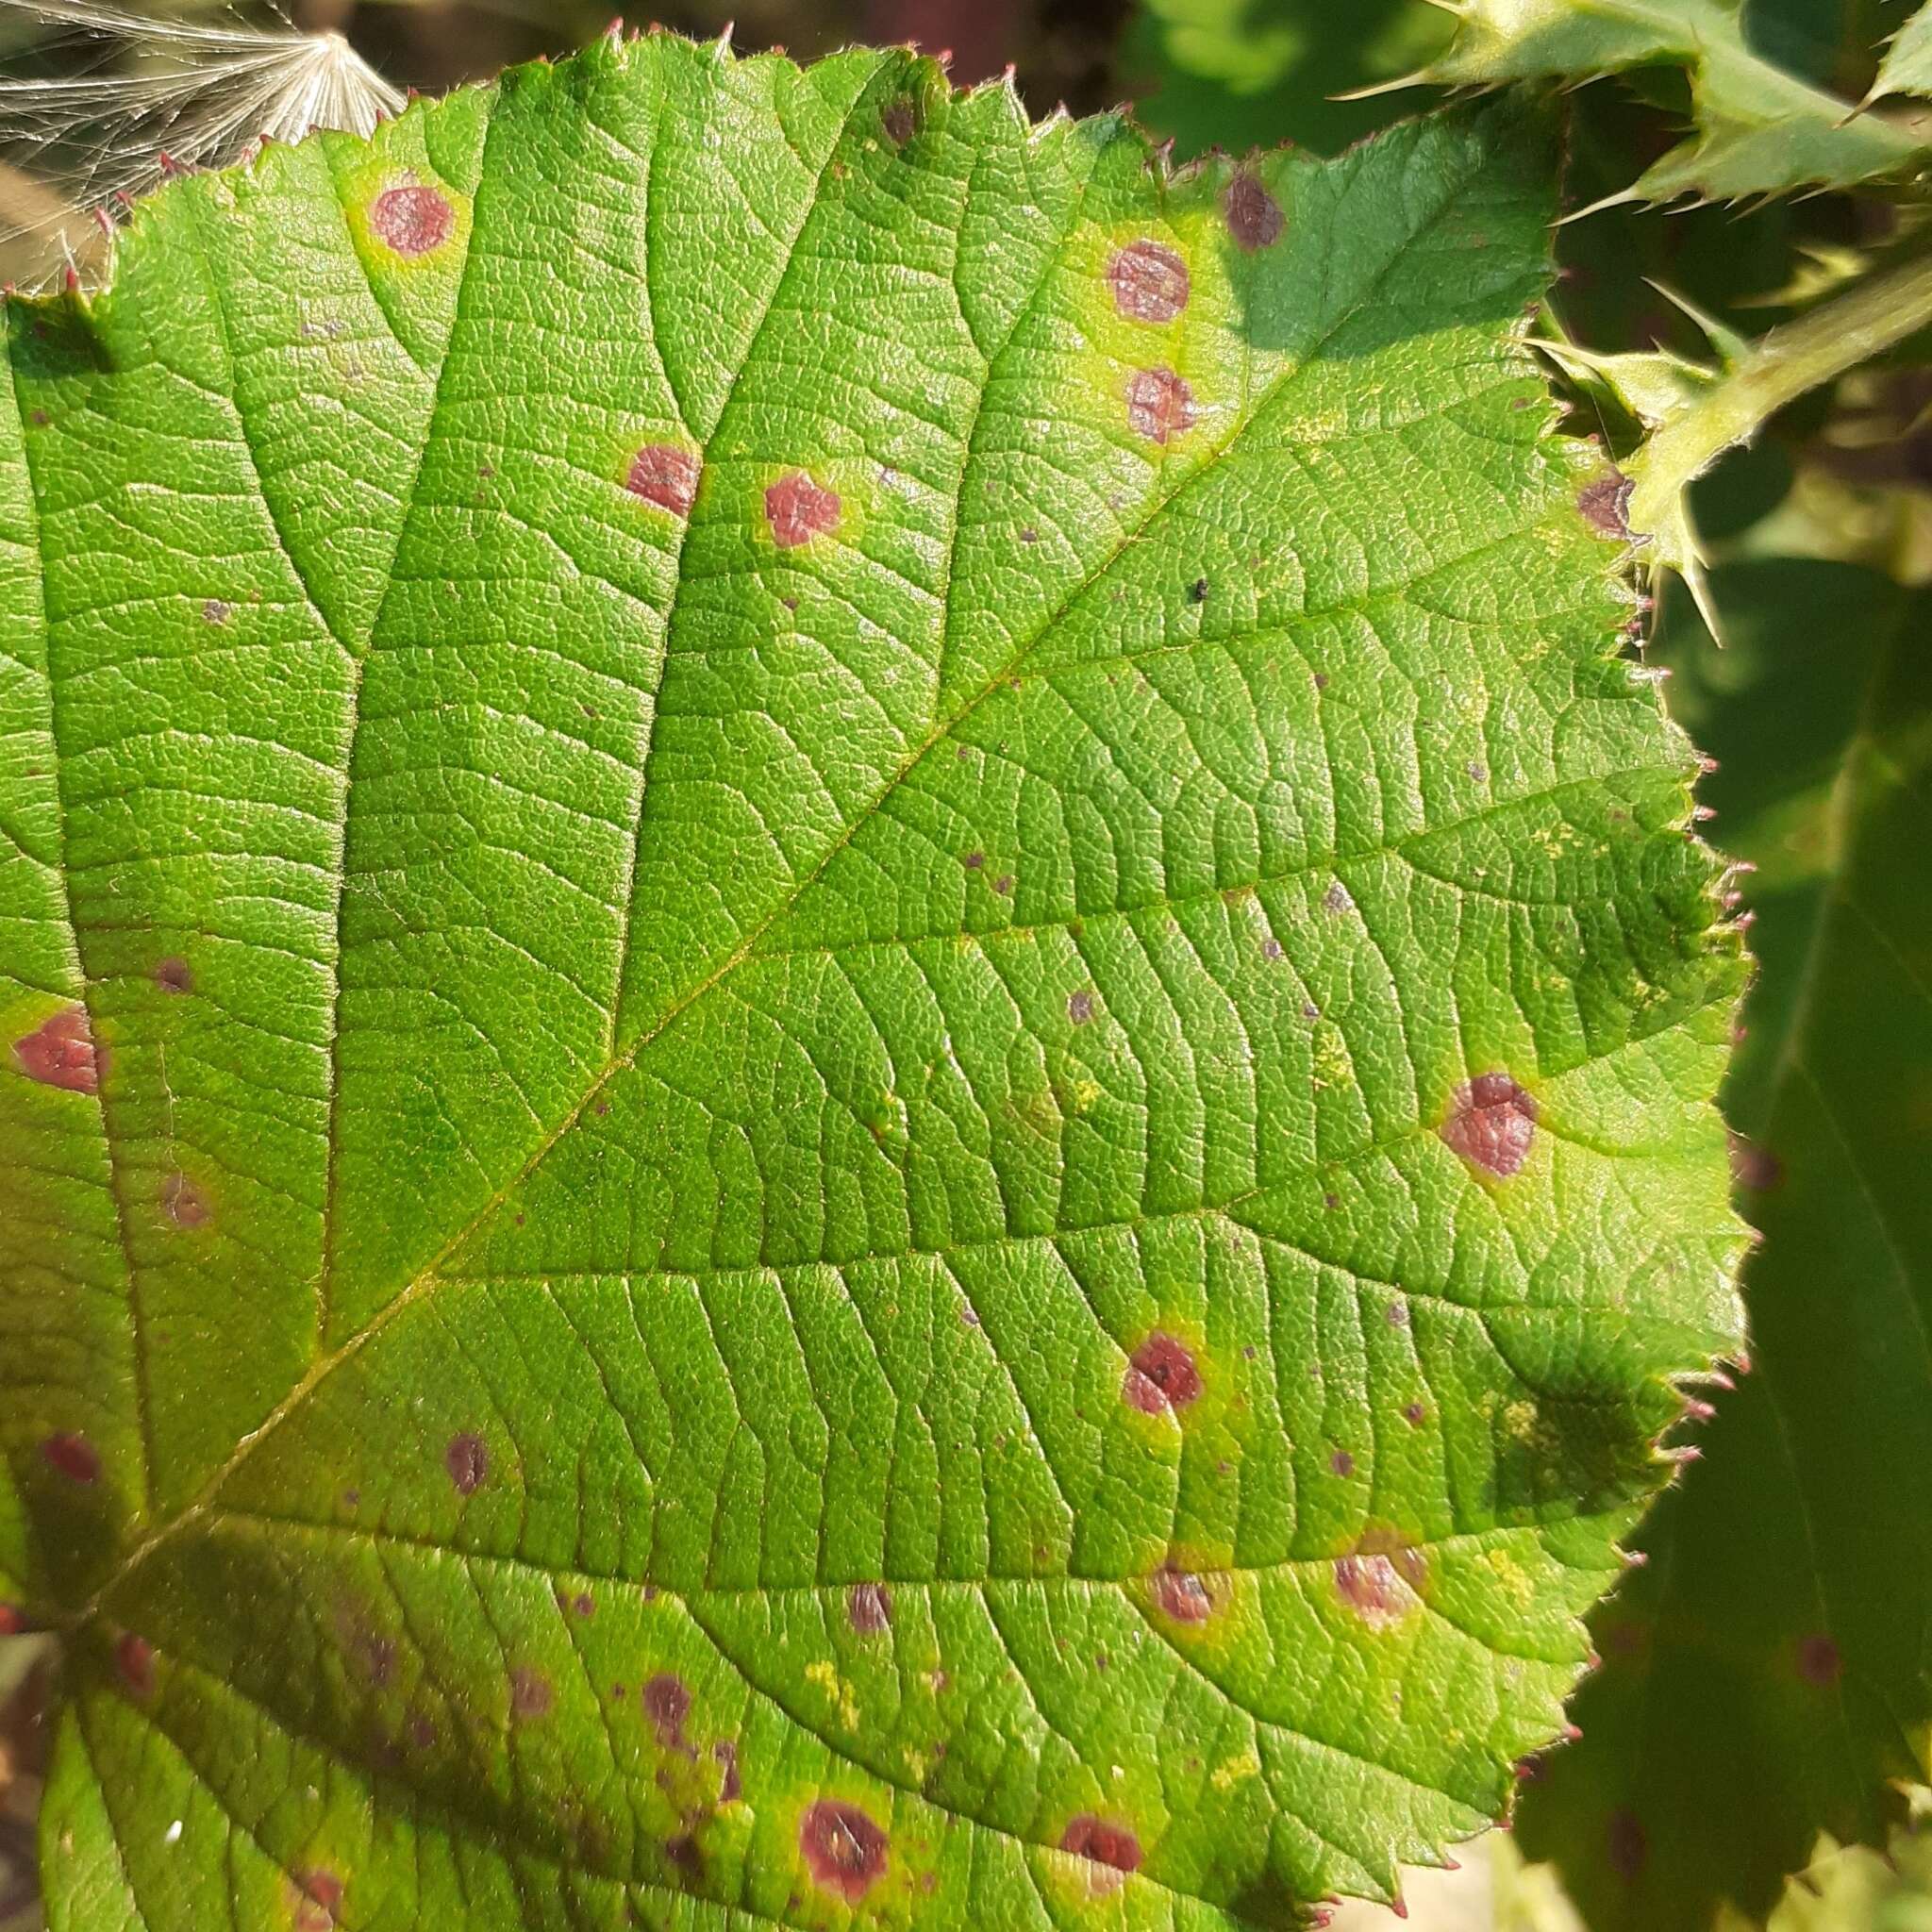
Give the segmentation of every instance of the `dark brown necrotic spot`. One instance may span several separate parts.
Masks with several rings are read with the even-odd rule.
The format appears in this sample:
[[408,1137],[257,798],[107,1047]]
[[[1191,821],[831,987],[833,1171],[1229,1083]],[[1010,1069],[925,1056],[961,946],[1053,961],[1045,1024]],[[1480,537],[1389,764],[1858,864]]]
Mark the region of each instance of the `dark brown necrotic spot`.
[[723,1769],[718,1801],[720,1805],[737,1802],[742,1795],[742,1786],[738,1765],[737,1745],[732,1740],[720,1739],[712,1744],[712,1756]]
[[1353,1474],[1355,1467],[1355,1460],[1352,1455],[1344,1449],[1336,1449],[1329,1458],[1329,1466],[1333,1474],[1340,1477],[1347,1477]]
[[1174,1568],[1163,1568],[1153,1578],[1153,1596],[1158,1608],[1173,1622],[1190,1625],[1204,1624],[1213,1612],[1213,1595],[1200,1575]]
[[917,103],[911,97],[903,95],[896,98],[886,107],[880,119],[883,134],[895,147],[903,147],[917,130],[919,123]]
[[841,505],[838,493],[823,488],[803,472],[791,472],[770,485],[764,494],[764,509],[773,539],[781,549],[803,546],[814,537],[831,532],[839,523]]
[[392,251],[406,258],[416,258],[442,245],[454,231],[455,214],[452,206],[439,192],[418,184],[390,189],[375,198],[369,211],[370,227]]
[[1094,1010],[1094,995],[1091,991],[1079,990],[1070,994],[1068,1000],[1068,1015],[1071,1022],[1076,1025],[1087,1024],[1091,1018]]
[[642,1685],[641,1691],[641,1707],[657,1730],[661,1742],[668,1746],[683,1748],[683,1724],[691,1709],[691,1700],[690,1690],[680,1676],[671,1673],[663,1673],[653,1676]]
[[486,1479],[489,1472],[489,1457],[483,1439],[477,1434],[466,1432],[453,1436],[445,1449],[444,1463],[449,1478],[459,1494],[466,1496],[473,1494]]
[[629,467],[625,486],[630,492],[678,516],[687,517],[696,498],[701,465],[696,454],[671,444],[648,444],[638,450]]
[[1137,1836],[1130,1828],[1085,1812],[1071,1819],[1061,1837],[1062,1851],[1124,1874],[1138,1871],[1143,1855]]
[[54,1469],[72,1481],[91,1486],[99,1479],[102,1466],[99,1454],[87,1437],[79,1432],[61,1432],[48,1436],[41,1444],[43,1459]]
[[1241,250],[1251,252],[1272,245],[1284,232],[1285,219],[1279,206],[1255,175],[1245,171],[1238,173],[1224,195],[1224,211],[1230,236]]
[[1633,1881],[1641,1874],[1647,1857],[1647,1836],[1641,1824],[1631,1810],[1621,1807],[1611,1813],[1607,1826],[1607,1848],[1609,1865],[1618,1876],[1627,1882]]
[[890,1627],[891,1613],[891,1597],[889,1588],[883,1583],[864,1582],[850,1586],[846,1599],[847,1615],[852,1627],[858,1635],[875,1635]]
[[63,1008],[49,1017],[39,1029],[14,1041],[14,1054],[23,1073],[36,1081],[70,1091],[91,1093],[97,1091],[102,1057],[96,1052],[86,1009],[77,1004]]
[[1412,1427],[1421,1425],[1425,1419],[1426,1412],[1424,1404],[1418,1401],[1413,1401],[1407,1405],[1403,1410],[1404,1419]]
[[158,960],[153,968],[153,978],[156,985],[164,991],[180,994],[192,991],[193,985],[192,972],[186,959],[172,956]]
[[1633,535],[1625,514],[1635,486],[1632,478],[1613,470],[1584,488],[1577,497],[1577,508],[1585,522],[1599,534],[1627,541]]
[[1482,1074],[1457,1090],[1449,1113],[1440,1130],[1441,1139],[1457,1154],[1471,1164],[1504,1179],[1515,1175],[1523,1167],[1532,1144],[1539,1109],[1532,1096],[1506,1073],[1493,1072]]
[[1123,1385],[1123,1398],[1132,1407],[1151,1415],[1188,1406],[1199,1397],[1203,1384],[1192,1354],[1180,1341],[1158,1331],[1146,1339],[1133,1354]]
[[116,1645],[115,1657],[117,1671],[130,1693],[137,1698],[144,1700],[152,1695],[155,1686],[154,1652],[149,1641],[132,1632],[127,1632],[121,1637]]
[[1118,311],[1129,319],[1152,323],[1170,323],[1185,309],[1191,293],[1190,273],[1184,260],[1174,250],[1145,237],[1119,249],[1108,263],[1108,277]]
[[554,1700],[553,1687],[546,1674],[532,1666],[520,1666],[512,1671],[510,1680],[510,1707],[513,1717],[522,1720],[539,1719],[550,1712]]
[[185,1229],[194,1229],[205,1225],[210,1218],[211,1209],[204,1194],[187,1175],[177,1172],[164,1181],[160,1195],[162,1214],[176,1226]]
[[1136,371],[1127,388],[1127,415],[1130,427],[1138,434],[1162,445],[1190,429],[1194,420],[1191,387],[1173,371],[1164,367]]
[[889,1841],[883,1829],[865,1812],[854,1805],[832,1799],[820,1799],[808,1807],[801,1818],[799,1833],[800,1847],[814,1884],[851,1904],[858,1904],[884,1874],[888,1861]]

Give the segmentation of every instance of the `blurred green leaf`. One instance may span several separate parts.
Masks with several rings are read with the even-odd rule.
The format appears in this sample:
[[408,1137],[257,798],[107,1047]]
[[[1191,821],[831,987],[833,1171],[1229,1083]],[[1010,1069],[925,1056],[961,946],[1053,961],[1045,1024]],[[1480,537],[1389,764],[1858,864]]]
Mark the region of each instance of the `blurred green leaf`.
[[1892,41],[1872,92],[1872,99],[1900,93],[1932,95],[1932,4],[1927,4],[1912,16]]
[[1765,1236],[1746,1273],[1754,1365],[1699,1436],[1706,1455],[1641,1534],[1651,1559],[1593,1621],[1604,1667],[1572,1703],[1583,1740],[1545,1759],[1520,1812],[1520,1840],[1530,1856],[1556,1859],[1596,1932],[1702,1932],[1724,1899],[1759,1915],[1823,1831],[1875,1844],[1897,1808],[1886,1781],[1921,1775],[1932,1692],[1932,1203],[1924,1154],[1932,1128],[1932,897],[1924,889],[1932,799],[1932,597],[1855,566],[1779,559],[1734,565],[1712,575],[1728,646],[1717,654],[1679,594],[1658,655],[1674,669],[1674,709],[1723,761],[1705,788],[1724,846],[1758,867],[1748,886],[1761,968],[1725,1100],[1738,1132],[1743,1204]]
[[[1140,119],[1158,134],[1173,138],[1184,158],[1217,148],[1233,153],[1289,142],[1331,153],[1394,119],[1388,101],[1341,101],[1333,96],[1407,73],[1432,59],[1448,42],[1452,22],[1441,9],[1415,0],[1354,0],[1342,7],[1324,0],[1143,0],[1125,39],[1121,68]],[[1406,105],[1410,113],[1428,103],[1419,95]]]

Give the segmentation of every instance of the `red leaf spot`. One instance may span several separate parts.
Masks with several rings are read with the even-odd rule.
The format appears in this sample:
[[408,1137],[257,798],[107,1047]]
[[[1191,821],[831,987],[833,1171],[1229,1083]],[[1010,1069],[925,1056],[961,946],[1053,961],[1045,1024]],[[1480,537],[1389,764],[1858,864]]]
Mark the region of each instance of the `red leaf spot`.
[[684,1751],[684,1721],[691,1712],[691,1692],[682,1678],[673,1672],[662,1672],[647,1683],[638,1697],[646,1716],[657,1728],[658,1741]]
[[814,1884],[856,1906],[883,1874],[888,1861],[888,1836],[863,1809],[839,1800],[820,1799],[808,1807],[801,1818],[799,1833],[800,1847]]
[[1356,1551],[1337,1558],[1333,1566],[1337,1592],[1341,1601],[1372,1628],[1383,1628],[1405,1618],[1417,1605],[1420,1591],[1426,1578],[1426,1560],[1422,1552],[1385,1533],[1372,1533]]
[[1163,367],[1137,371],[1129,382],[1126,394],[1128,425],[1136,433],[1162,445],[1191,428],[1194,419],[1191,391],[1188,383],[1172,370]]
[[837,527],[841,510],[841,498],[833,491],[824,489],[803,472],[791,472],[768,487],[764,495],[765,513],[774,541],[781,548],[798,547]]
[[583,1591],[576,1594],[571,1606],[575,1615],[582,1619],[587,1619],[594,1615],[595,1604],[593,1595],[588,1591]]
[[295,1874],[294,1882],[297,1891],[294,1924],[297,1932],[333,1932],[339,1922],[338,1915],[345,1893],[341,1880],[325,1869]]
[[553,1707],[554,1691],[550,1679],[543,1672],[532,1666],[518,1666],[510,1674],[510,1707],[512,1715],[519,1720],[533,1720],[545,1716]]
[[1621,1807],[1611,1813],[1607,1824],[1607,1843],[1608,1861],[1613,1872],[1626,1882],[1633,1881],[1641,1874],[1647,1856],[1647,1836],[1641,1824],[1631,1810]]
[[1627,507],[1634,490],[1634,480],[1612,469],[1607,475],[1589,485],[1578,494],[1577,507],[1586,523],[1599,534],[1627,541],[1633,534],[1626,516]]
[[193,979],[192,969],[184,958],[171,956],[158,960],[153,968],[153,978],[156,985],[163,991],[173,993],[186,993],[192,991]]
[[1131,1829],[1085,1812],[1071,1819],[1062,1835],[1061,1849],[1070,1854],[1126,1874],[1137,1871],[1142,1862],[1142,1852],[1137,1836]]
[[184,1174],[175,1173],[163,1184],[160,1196],[161,1210],[176,1226],[192,1230],[206,1224],[210,1218],[211,1209],[206,1198],[195,1185]]
[[1123,1399],[1144,1413],[1157,1414],[1188,1406],[1199,1397],[1203,1386],[1193,1355],[1182,1342],[1159,1331],[1147,1338],[1134,1353],[1123,1383]]
[[1157,1607],[1172,1621],[1185,1624],[1198,1624],[1206,1622],[1213,1612],[1214,1603],[1208,1588],[1200,1576],[1192,1573],[1165,1567],[1153,1578],[1153,1595]]
[[1272,245],[1284,232],[1285,219],[1280,207],[1254,175],[1244,171],[1237,175],[1224,195],[1224,211],[1230,236],[1241,249],[1248,253]]
[[1330,1456],[1329,1466],[1333,1474],[1339,1477],[1348,1477],[1353,1474],[1355,1467],[1355,1460],[1352,1455],[1344,1449],[1338,1449]]
[[723,1768],[719,1799],[721,1805],[738,1801],[743,1791],[737,1760],[737,1745],[733,1740],[721,1739],[712,1743],[712,1756]]
[[85,1434],[63,1432],[51,1435],[41,1444],[42,1457],[55,1470],[76,1483],[91,1485],[100,1477],[102,1465],[98,1453]]
[[459,1494],[469,1497],[485,1481],[489,1471],[489,1457],[483,1439],[475,1433],[459,1433],[451,1439],[445,1450],[444,1462],[450,1480]]
[[1094,997],[1091,991],[1080,989],[1068,996],[1067,1009],[1070,1022],[1076,1025],[1087,1024],[1091,1019],[1094,1008]]
[[641,447],[633,458],[626,479],[626,489],[641,498],[678,516],[687,517],[695,500],[700,475],[700,462],[695,454],[672,444],[651,444]]
[[867,1582],[853,1585],[847,1592],[847,1615],[853,1628],[858,1635],[874,1635],[886,1630],[891,1624],[891,1599],[890,1590],[885,1584]]
[[1446,1145],[1466,1161],[1504,1179],[1515,1175],[1524,1164],[1533,1141],[1538,1110],[1534,1098],[1506,1073],[1486,1073],[1458,1088],[1440,1133]]
[[155,1688],[154,1651],[150,1641],[132,1632],[126,1632],[117,1641],[115,1655],[116,1668],[132,1696],[144,1700],[152,1695]]
[[444,244],[455,227],[455,212],[449,202],[437,191],[418,184],[390,189],[378,196],[370,208],[369,222],[375,233],[397,254],[407,258],[416,258]]
[[1108,277],[1119,313],[1130,319],[1153,323],[1169,323],[1181,313],[1190,299],[1191,280],[1185,260],[1174,250],[1144,237],[1117,251],[1108,265]]
[[1838,1680],[1842,1669],[1842,1658],[1839,1646],[1827,1634],[1816,1633],[1804,1638],[1798,1645],[1798,1667],[1801,1676],[1808,1683],[1822,1687],[1830,1686]]
[[36,1081],[73,1092],[95,1093],[103,1055],[97,1054],[86,1008],[76,1004],[51,1015],[37,1031],[15,1041],[14,1052],[23,1073]]
[[1424,1420],[1426,1412],[1424,1404],[1419,1401],[1408,1403],[1402,1411],[1405,1421],[1412,1427],[1421,1425]]

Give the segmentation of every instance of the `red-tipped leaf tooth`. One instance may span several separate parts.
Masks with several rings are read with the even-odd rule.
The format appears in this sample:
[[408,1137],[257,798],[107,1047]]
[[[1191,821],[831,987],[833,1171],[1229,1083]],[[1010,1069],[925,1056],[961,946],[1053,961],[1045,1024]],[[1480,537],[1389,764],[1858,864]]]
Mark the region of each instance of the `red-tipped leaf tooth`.
[[1707,822],[1716,818],[1718,813],[1715,808],[1703,804],[1699,804],[1693,807],[1691,816],[1695,822]]
[[1702,1399],[1686,1396],[1683,1405],[1683,1413],[1687,1420],[1698,1423],[1708,1422],[1715,1414],[1715,1407]]
[[1566,1722],[1561,1734],[1566,1741],[1574,1743],[1582,1739],[1583,1733],[1580,1726],[1573,1722]]

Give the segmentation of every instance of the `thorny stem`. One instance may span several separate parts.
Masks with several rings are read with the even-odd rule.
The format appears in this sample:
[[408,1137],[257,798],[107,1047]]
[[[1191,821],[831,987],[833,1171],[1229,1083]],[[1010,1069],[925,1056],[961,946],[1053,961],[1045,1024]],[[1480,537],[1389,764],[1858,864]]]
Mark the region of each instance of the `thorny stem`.
[[1932,251],[1927,251],[1790,323],[1772,329],[1734,364],[1726,375],[1658,428],[1631,470],[1636,483],[1627,513],[1633,528],[1648,534],[1667,528],[1683,489],[1728,448],[1746,440],[1775,412],[1798,397],[1869,359],[1932,322]]

